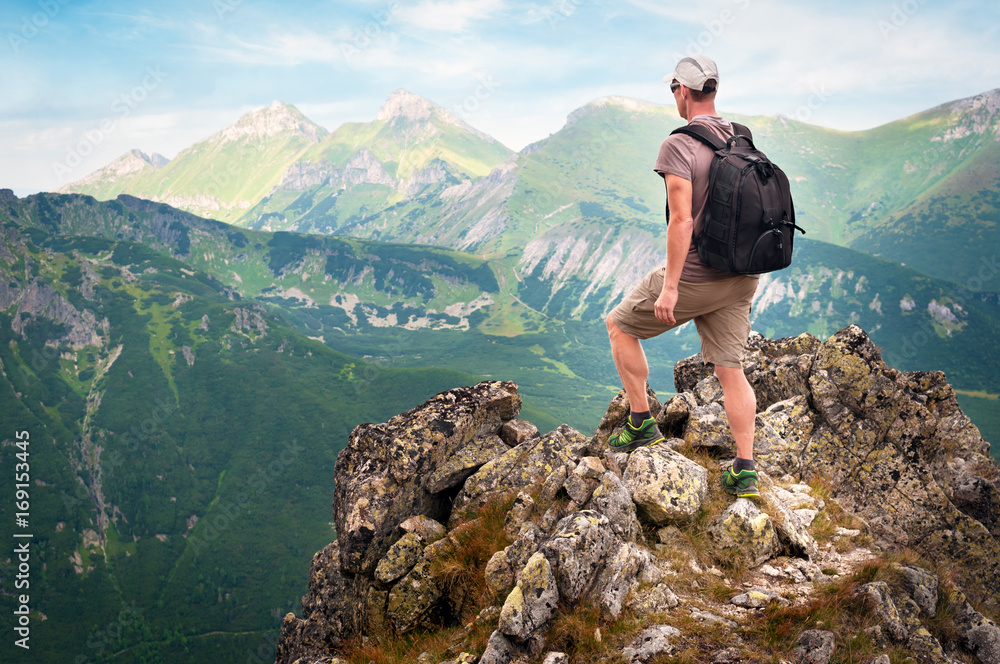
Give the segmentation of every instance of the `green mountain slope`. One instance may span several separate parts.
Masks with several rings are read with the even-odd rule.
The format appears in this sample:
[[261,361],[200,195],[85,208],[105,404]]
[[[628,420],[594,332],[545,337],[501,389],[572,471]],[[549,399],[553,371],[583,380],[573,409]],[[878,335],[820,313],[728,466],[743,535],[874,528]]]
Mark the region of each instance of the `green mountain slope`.
[[[188,268],[214,274],[218,280],[246,297],[264,296],[275,302],[292,300],[311,307],[326,306],[339,310],[341,324],[347,327],[393,324],[414,327],[469,327],[469,318],[498,297],[499,286],[490,264],[476,257],[444,249],[379,243],[342,237],[307,236],[245,230],[176,210],[166,205],[123,196],[109,203],[78,195],[39,195],[21,199],[0,199],[0,209],[23,224],[53,234],[85,235],[110,240],[124,239],[184,261]],[[123,259],[140,265],[150,257],[141,251],[134,256],[122,248]]]
[[[632,277],[633,265],[641,272],[659,251],[663,200],[662,181],[649,171],[660,140],[680,122],[673,108],[620,97],[601,98],[571,114],[564,129],[516,155],[427,100],[399,90],[390,97],[374,122],[346,124],[328,135],[292,109],[278,104],[253,114],[159,169],[135,155],[66,189],[108,197],[123,191],[256,229],[347,235],[386,241],[440,245],[502,259],[519,270],[517,278],[541,265],[553,296],[567,280],[591,278],[584,273],[598,273],[591,290],[617,294]],[[817,239],[877,254],[963,285],[976,277],[999,239],[996,200],[1000,90],[961,100],[864,132],[838,132],[780,117],[726,115],[751,127],[758,143],[791,177],[800,223]],[[967,259],[956,264],[951,255],[964,248]],[[608,235],[609,221],[620,232]],[[272,127],[295,130],[286,135]]]
[[[586,267],[586,262],[616,256],[612,249],[600,254],[591,247],[574,259],[573,250],[525,269],[512,245],[506,258],[485,262],[472,256],[428,246],[383,244],[340,236],[306,236],[239,229],[129,197],[103,204],[84,197],[37,196],[17,201],[21,215],[39,220],[56,219],[73,233],[115,238],[122,235],[157,250],[168,250],[191,268],[212,274],[236,293],[280,306],[298,330],[352,356],[369,358],[382,367],[438,366],[518,380],[528,402],[555,413],[583,431],[593,427],[618,382],[608,352],[602,318],[642,273],[637,269]],[[822,242],[800,239],[792,268],[763,277],[755,309],[755,328],[771,336],[794,335],[806,330],[822,337],[852,322],[861,324],[900,369],[945,369],[958,389],[1000,394],[998,360],[980,349],[998,338],[998,300],[883,259]],[[670,335],[658,357],[663,366],[700,350],[693,328]],[[588,221],[621,247],[641,244],[638,232],[625,236],[610,216]],[[579,137],[612,130],[596,116],[577,119]],[[662,249],[649,240],[647,262],[662,261]],[[513,228],[493,242],[518,242]],[[578,397],[570,410],[564,405],[566,393]],[[539,168],[558,159],[542,153]],[[568,228],[582,228],[583,221],[569,221]],[[669,373],[658,389],[670,388]],[[581,231],[571,242],[587,242]],[[630,222],[641,229],[641,218]]]
[[125,193],[168,204],[202,215],[225,221],[237,219],[278,184],[286,168],[307,149],[322,140],[328,132],[303,116],[295,107],[274,101],[270,106],[247,113],[235,124],[185,149],[167,164],[157,168],[139,168],[129,171],[121,162],[135,162],[128,155],[102,170],[59,190],[64,193],[85,193],[106,200]]
[[[193,651],[215,653],[219,661],[241,662],[263,642],[278,616],[296,606],[311,553],[332,537],[328,521],[333,463],[352,426],[413,406],[442,389],[477,381],[476,377],[448,370],[377,367],[334,351],[294,330],[272,308],[243,300],[217,279],[134,241],[48,232],[30,207],[7,206],[0,211],[0,405],[5,431],[0,451],[5,469],[17,463],[14,431],[30,435],[31,655],[33,662],[188,662]],[[15,525],[13,500],[0,504],[0,535],[11,542]],[[0,576],[11,581],[19,563],[6,557]],[[12,616],[14,596],[0,595],[0,610]],[[10,638],[0,648],[4,661],[16,655]]]
[[285,173],[280,184],[240,219],[239,224],[251,228],[323,233],[340,233],[378,239],[402,240],[401,228],[419,230],[449,196],[483,177],[513,153],[494,139],[473,129],[448,111],[423,98],[400,90],[391,95],[372,123],[346,123],[303,154]]

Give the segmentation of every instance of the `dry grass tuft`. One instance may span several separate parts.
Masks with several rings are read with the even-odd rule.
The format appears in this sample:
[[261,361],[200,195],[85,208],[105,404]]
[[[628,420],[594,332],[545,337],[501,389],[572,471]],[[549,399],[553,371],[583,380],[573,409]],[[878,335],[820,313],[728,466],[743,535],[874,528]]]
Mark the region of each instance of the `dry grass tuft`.
[[573,664],[609,664],[626,663],[621,651],[645,625],[626,609],[617,620],[611,621],[604,619],[598,607],[581,602],[574,606],[561,604],[551,623],[551,627],[546,637],[545,651],[555,650],[566,653]]
[[463,621],[470,620],[484,608],[499,599],[490,592],[485,580],[485,568],[493,554],[510,545],[511,541],[505,530],[505,519],[517,495],[511,493],[481,506],[475,519],[463,523],[451,531],[448,536],[455,545],[443,551],[443,555],[432,562],[431,573],[451,598],[456,617]]

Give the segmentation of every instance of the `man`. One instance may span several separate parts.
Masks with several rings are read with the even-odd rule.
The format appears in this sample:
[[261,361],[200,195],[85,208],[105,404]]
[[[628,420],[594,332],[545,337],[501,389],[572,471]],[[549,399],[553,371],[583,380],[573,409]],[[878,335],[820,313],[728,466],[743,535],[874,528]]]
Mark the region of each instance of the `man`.
[[[704,362],[712,364],[723,389],[726,415],[736,444],[737,459],[723,475],[723,489],[739,497],[759,495],[753,455],[754,422],[756,411],[756,397],[741,368],[750,329],[749,313],[758,280],[756,276],[735,275],[704,266],[692,241],[692,234],[700,232],[708,199],[709,170],[714,151],[690,135],[674,134],[662,142],[654,170],[664,178],[669,209],[666,264],[650,272],[636,288],[611,312],[606,321],[614,360],[632,409],[623,431],[609,440],[611,450],[628,452],[664,439],[649,411],[646,399],[647,362],[640,342],[694,319],[700,337]],[[670,84],[679,115],[691,124],[700,124],[724,140],[733,135],[733,126],[718,115],[714,104],[720,77],[715,63],[705,56],[684,57],[673,72],[663,79]]]

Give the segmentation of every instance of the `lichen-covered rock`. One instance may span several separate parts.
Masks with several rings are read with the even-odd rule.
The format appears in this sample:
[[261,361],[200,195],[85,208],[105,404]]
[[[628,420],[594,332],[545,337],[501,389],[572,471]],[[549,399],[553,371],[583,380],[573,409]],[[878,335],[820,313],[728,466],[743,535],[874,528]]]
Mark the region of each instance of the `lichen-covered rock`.
[[490,637],[483,655],[479,660],[479,664],[510,664],[521,654],[521,650],[511,642],[511,640],[499,630],[495,630]]
[[534,633],[542,628],[554,614],[559,600],[556,579],[548,560],[540,553],[535,553],[530,558],[519,576],[517,584],[505,600],[499,619],[498,631],[518,641],[525,641]]
[[518,537],[522,527],[534,512],[536,507],[535,501],[528,492],[520,491],[515,499],[513,504],[505,517],[505,533],[513,540]]
[[560,465],[551,472],[545,479],[542,484],[539,496],[542,501],[551,502],[555,499],[559,491],[563,488],[569,473],[568,465]]
[[798,638],[792,654],[797,664],[828,664],[835,650],[835,633],[824,630],[806,630]]
[[430,560],[423,558],[389,591],[386,615],[398,632],[404,633],[422,625],[429,624],[426,619],[444,594],[444,590],[433,577]]
[[857,589],[857,594],[868,599],[872,604],[881,621],[881,626],[884,632],[895,642],[904,642],[908,636],[905,626],[889,590],[888,585],[884,582],[879,581],[865,584]]
[[399,529],[405,533],[412,533],[418,536],[425,545],[432,543],[446,536],[447,532],[445,528],[441,523],[422,515],[416,515],[405,520],[400,524]]
[[508,451],[509,447],[496,435],[491,434],[473,441],[453,454],[422,479],[423,485],[430,493],[434,494],[449,490],[459,486],[473,473],[487,463]]
[[661,432],[668,437],[683,438],[686,425],[691,412],[699,406],[692,392],[682,392],[673,396],[665,403],[656,419]]
[[990,622],[974,626],[965,633],[964,637],[968,648],[977,658],[981,664],[987,664],[1000,662],[1000,630],[995,623]]
[[563,487],[573,502],[581,505],[585,504],[599,484],[602,477],[606,470],[601,461],[595,457],[583,457],[572,473],[568,475]]
[[523,524],[518,536],[510,545],[495,553],[489,560],[485,569],[485,578],[487,585],[494,593],[498,594],[510,588],[515,582],[517,572],[522,569],[541,544],[544,538],[542,531],[536,524],[529,522]]
[[[995,539],[1000,539],[1000,478],[990,480],[974,475],[956,473],[950,496],[951,502],[962,512],[983,524]],[[941,428],[939,424],[939,434]]]
[[723,399],[724,393],[720,382],[713,372],[713,373],[701,379],[691,390],[698,404],[707,405],[717,403],[721,406],[720,400]]
[[674,647],[670,640],[681,636],[680,630],[668,625],[655,625],[646,629],[627,647],[623,649],[622,654],[628,662],[645,662],[658,655],[670,655],[673,651]]
[[929,617],[935,617],[937,609],[939,580],[936,576],[921,568],[909,565],[894,564],[890,567],[902,577],[902,588],[915,602],[923,614]]
[[453,527],[469,516],[470,511],[493,499],[541,484],[555,469],[571,460],[578,460],[588,454],[588,438],[565,424],[554,431],[511,448],[501,456],[488,463],[466,480],[465,484],[454,500],[448,527]]
[[954,615],[963,643],[968,650],[975,655],[981,664],[993,664],[1000,661],[1000,628],[991,620],[987,618],[973,608],[962,591],[954,591],[949,597],[949,603],[955,608]]
[[390,584],[408,573],[422,556],[424,547],[421,538],[414,533],[408,533],[390,547],[386,555],[377,565],[374,573],[375,579],[384,584]]
[[346,578],[339,571],[339,543],[335,541],[314,555],[310,568],[307,594],[301,599],[302,619],[289,612],[283,619],[278,640],[276,658],[277,664],[290,664],[301,658],[311,659],[327,656],[342,644],[344,636],[364,628],[366,621],[364,597],[368,586],[355,580]]
[[641,448],[630,454],[623,480],[631,493],[640,517],[655,525],[662,526],[674,522],[682,522],[690,519],[697,513],[707,494],[707,470],[698,464],[663,444]]
[[905,647],[923,664],[950,664],[952,660],[947,657],[939,641],[924,627],[921,617],[923,609],[913,597],[918,597],[925,607],[933,598],[936,612],[937,578],[924,570],[909,566],[893,565],[892,569],[900,576],[901,584],[897,587],[882,583],[871,583],[859,589],[876,603],[876,612],[883,620],[881,626],[892,641]]
[[692,392],[695,385],[704,378],[714,374],[714,365],[704,363],[701,353],[699,353],[675,362],[673,374],[675,389],[676,393]]
[[557,525],[552,535],[539,550],[551,563],[555,573],[560,597],[571,603],[575,602],[594,587],[597,575],[611,547],[619,541],[611,527],[607,516],[586,509],[564,517]]
[[929,632],[920,619],[920,609],[911,597],[897,597],[897,607],[907,633],[904,645],[917,656],[918,660],[926,664],[951,664],[950,660],[946,657],[939,641]]
[[782,501],[779,494],[771,489],[771,484],[762,494],[767,505],[771,512],[772,520],[778,539],[787,555],[809,560],[818,553],[818,546],[815,540],[808,530],[808,524],[804,522],[803,518]]
[[718,402],[712,402],[706,405],[698,406],[690,414],[685,431],[684,441],[693,447],[711,450],[722,453],[735,451],[735,442],[728,424],[728,420],[722,404]]
[[624,602],[631,591],[639,585],[638,577],[645,566],[651,563],[651,555],[631,542],[620,542],[610,553],[596,580],[597,596],[598,603],[606,619],[615,620],[620,616]]
[[626,484],[619,476],[609,470],[602,475],[598,486],[594,490],[584,508],[603,514],[609,519],[613,531],[624,541],[635,541],[640,531],[640,526],[634,502]]
[[758,410],[764,410],[775,403],[809,393],[808,381],[813,358],[822,342],[807,333],[797,337],[771,340],[760,337],[750,343],[750,349],[744,361],[744,370],[755,392]]
[[[972,463],[993,465],[982,453],[988,447],[973,429],[965,425],[950,388],[938,372],[903,374],[886,366],[873,343],[858,326],[848,326],[821,344],[812,356],[807,403],[815,408],[808,416],[791,414],[785,423],[770,417],[771,427],[790,444],[783,449],[755,451],[755,457],[768,472],[798,476],[820,474],[834,489],[834,496],[845,509],[866,521],[877,546],[907,546],[932,559],[950,559],[963,582],[985,589],[985,601],[997,609],[1000,604],[1000,544],[986,525],[955,506],[945,489]],[[808,435],[803,445],[789,441],[788,432],[800,439]]]
[[730,600],[733,605],[745,608],[756,609],[763,608],[773,602],[780,603],[781,599],[780,595],[769,590],[758,588],[754,588],[745,593],[740,594],[735,596]]
[[679,605],[679,600],[676,594],[667,586],[662,583],[645,590],[633,593],[627,601],[627,606],[641,616],[653,614],[663,613]]
[[814,430],[812,415],[806,396],[798,395],[789,399],[774,403],[756,417],[754,457],[759,467],[770,473],[799,475],[805,470],[801,466],[801,455]]
[[538,436],[539,432],[538,428],[533,424],[524,420],[515,418],[506,422],[501,426],[500,435],[501,440],[510,447],[518,445]]
[[360,425],[352,431],[347,446],[338,456],[335,468],[334,520],[340,544],[341,568],[349,574],[371,574],[388,549],[392,532],[406,518],[419,513],[443,522],[449,508],[447,497],[437,497],[421,486],[420,480],[438,464],[478,437],[498,432],[502,424],[516,416],[522,404],[515,383],[493,381],[443,392],[412,410],[394,417],[385,423]]
[[744,558],[753,566],[759,565],[775,555],[782,549],[770,517],[749,500],[741,498],[737,500],[718,517],[709,528],[708,533],[724,555]]

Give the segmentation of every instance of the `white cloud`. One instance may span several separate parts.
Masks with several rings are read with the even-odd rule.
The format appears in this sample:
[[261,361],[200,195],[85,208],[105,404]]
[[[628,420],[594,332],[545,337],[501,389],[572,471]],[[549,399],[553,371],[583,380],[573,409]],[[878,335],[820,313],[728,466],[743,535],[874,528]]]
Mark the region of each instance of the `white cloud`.
[[400,8],[396,14],[400,21],[418,30],[458,33],[467,31],[473,22],[488,19],[504,8],[504,0],[423,0],[414,5]]

